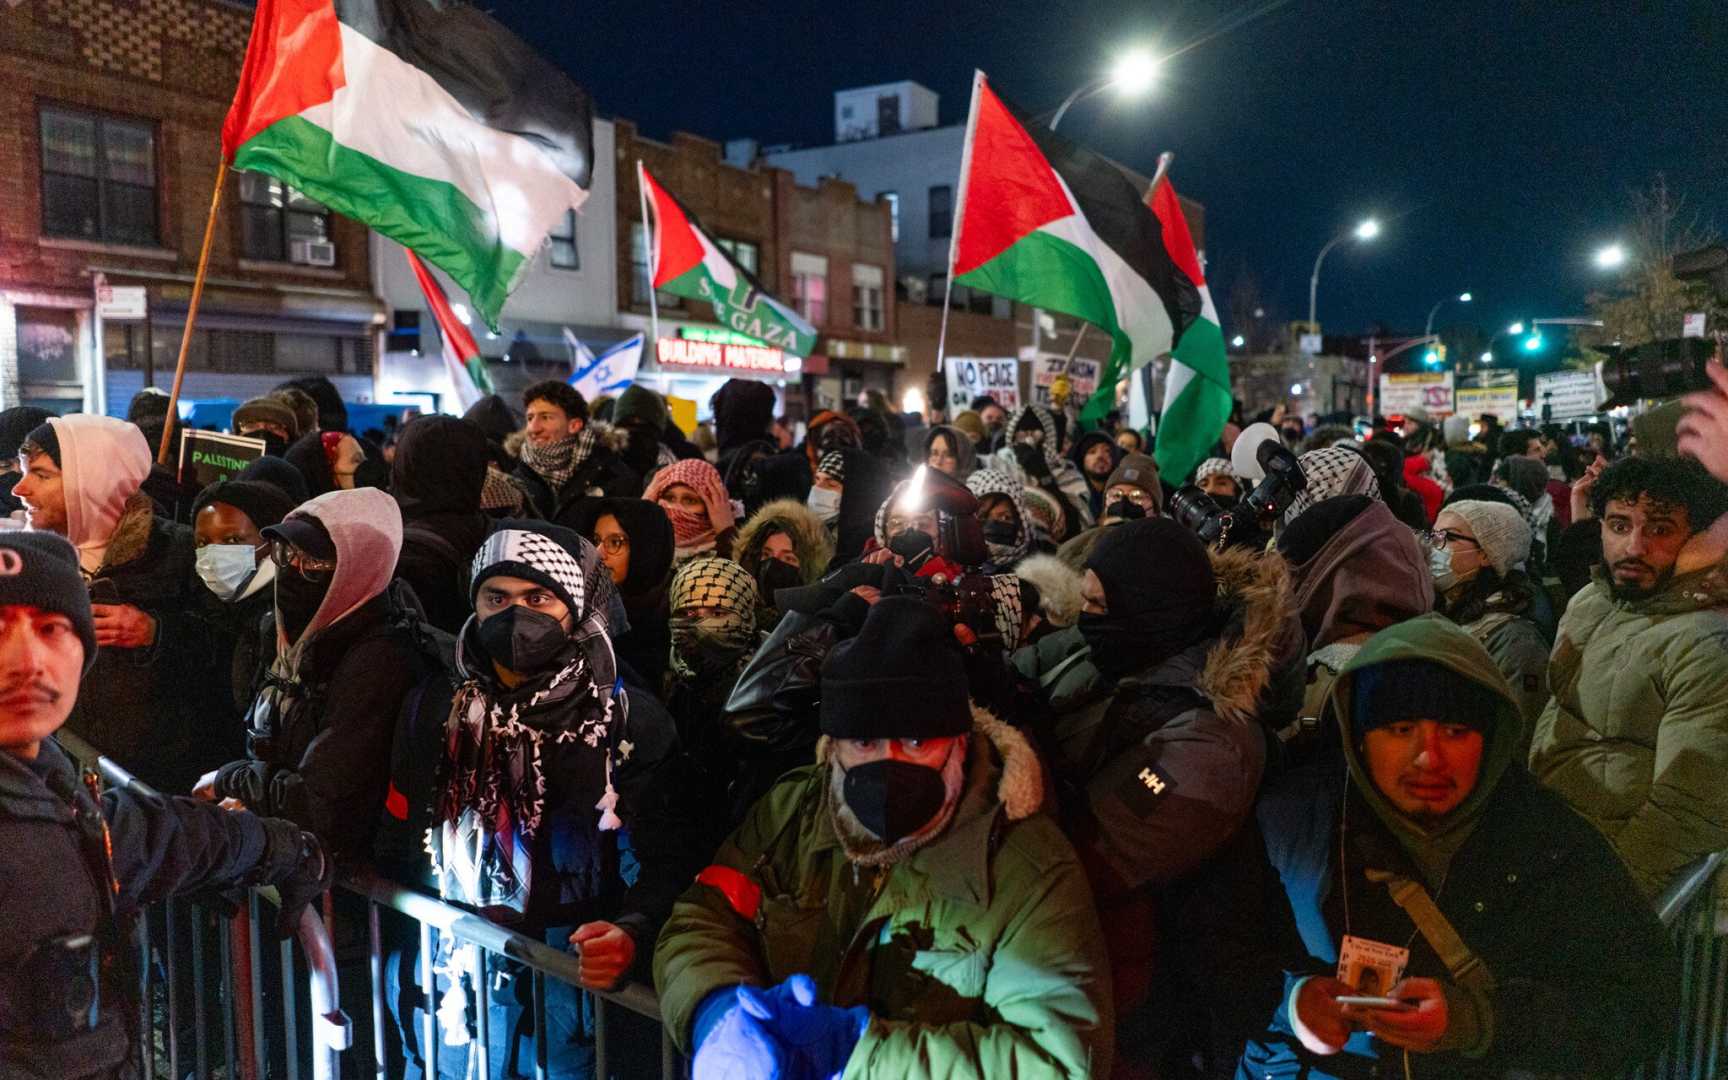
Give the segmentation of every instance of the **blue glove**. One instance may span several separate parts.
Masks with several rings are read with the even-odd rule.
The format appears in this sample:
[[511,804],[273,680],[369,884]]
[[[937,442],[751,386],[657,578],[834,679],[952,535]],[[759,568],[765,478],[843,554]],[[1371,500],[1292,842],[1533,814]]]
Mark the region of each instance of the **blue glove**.
[[793,1080],[792,1055],[758,1017],[746,1013],[739,998],[744,987],[726,987],[707,994],[698,1008],[693,1026],[692,1080]]
[[815,983],[809,975],[796,974],[771,989],[740,986],[736,996],[745,1014],[761,1023],[791,1053],[794,1071],[787,1076],[801,1080],[829,1080],[842,1074],[855,1047],[867,1027],[870,1013],[865,1007],[842,1008],[819,1003]]

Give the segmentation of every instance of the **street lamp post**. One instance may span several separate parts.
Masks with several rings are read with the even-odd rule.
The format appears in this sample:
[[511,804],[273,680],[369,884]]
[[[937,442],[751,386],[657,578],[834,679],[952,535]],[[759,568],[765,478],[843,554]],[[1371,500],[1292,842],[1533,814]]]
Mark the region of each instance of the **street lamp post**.
[[1433,323],[1438,310],[1447,302],[1455,299],[1460,302],[1467,303],[1471,302],[1473,298],[1472,294],[1467,291],[1454,297],[1450,296],[1443,298],[1435,303],[1428,314],[1423,335],[1430,338],[1433,334]]
[[1371,240],[1380,233],[1379,223],[1373,218],[1368,218],[1359,224],[1352,230],[1337,235],[1322,248],[1315,261],[1311,278],[1308,316],[1309,332],[1313,332],[1316,321],[1318,279],[1322,263],[1325,257],[1333,248],[1346,239],[1352,236],[1361,241]]

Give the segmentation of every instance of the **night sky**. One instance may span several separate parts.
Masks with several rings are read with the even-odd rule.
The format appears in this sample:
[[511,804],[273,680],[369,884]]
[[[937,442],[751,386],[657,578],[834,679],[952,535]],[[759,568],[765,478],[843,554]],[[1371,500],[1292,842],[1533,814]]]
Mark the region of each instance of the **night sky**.
[[632,118],[651,137],[682,129],[707,136],[810,145],[831,142],[834,90],[910,78],[941,93],[942,123],[964,121],[970,72],[980,66],[1001,92],[1029,110],[1050,110],[1070,89],[1102,72],[1124,43],[1143,42],[1172,57],[1156,93],[1132,104],[1102,96],[1075,108],[1061,125],[1067,134],[1150,174],[1160,150],[1174,150],[1176,187],[1206,205],[1209,272],[1220,311],[1228,322],[1228,291],[1246,272],[1256,277],[1270,318],[1304,318],[1311,261],[1328,238],[1373,212],[1385,231],[1369,246],[1346,242],[1327,257],[1320,285],[1319,317],[1329,333],[1362,331],[1374,324],[1418,332],[1433,301],[1468,288],[1477,302],[1444,308],[1438,322],[1500,327],[1516,318],[1580,314],[1585,293],[1603,280],[1589,254],[1624,233],[1629,191],[1661,172],[1709,222],[1728,226],[1728,5],[1720,2],[1504,2],[1439,0],[1217,4],[1050,3],[1046,0],[728,3],[573,3],[569,0],[504,0],[494,14],[569,70],[593,94],[602,115]]

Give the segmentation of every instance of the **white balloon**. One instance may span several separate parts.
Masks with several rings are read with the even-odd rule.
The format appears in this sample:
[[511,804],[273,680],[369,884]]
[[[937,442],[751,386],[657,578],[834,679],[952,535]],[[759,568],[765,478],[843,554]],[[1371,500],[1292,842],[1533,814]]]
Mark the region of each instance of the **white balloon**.
[[1260,446],[1269,441],[1281,443],[1281,437],[1277,429],[1267,422],[1258,422],[1244,429],[1235,442],[1232,452],[1232,469],[1237,477],[1250,486],[1258,483],[1264,476],[1264,471],[1259,463],[1257,455]]

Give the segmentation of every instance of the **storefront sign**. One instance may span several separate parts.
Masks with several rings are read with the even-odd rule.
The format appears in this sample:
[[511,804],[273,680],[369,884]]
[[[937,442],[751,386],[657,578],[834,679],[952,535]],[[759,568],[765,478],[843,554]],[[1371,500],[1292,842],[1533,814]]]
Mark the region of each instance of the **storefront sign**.
[[678,328],[678,337],[686,340],[750,346],[763,346],[763,342],[728,329],[702,326],[686,326]]
[[104,274],[97,274],[95,278],[95,296],[99,318],[111,321],[131,321],[142,320],[147,317],[147,292],[145,286],[114,286],[109,284]]
[[1100,367],[1100,361],[1078,357],[1070,361],[1065,355],[1041,354],[1034,360],[1032,398],[1036,404],[1052,405],[1051,388],[1056,378],[1066,373],[1071,384],[1070,401],[1086,402],[1096,389]]
[[1384,375],[1380,376],[1379,399],[1376,404],[1377,411],[1383,415],[1401,415],[1419,407],[1431,414],[1449,414],[1454,412],[1453,373],[1445,372],[1440,374],[1420,373]]
[[970,403],[976,396],[988,394],[1006,411],[1013,412],[1021,407],[1019,387],[1018,359],[1012,358],[950,357],[945,360],[950,415],[970,408]]
[[752,344],[725,343],[663,337],[658,340],[657,357],[660,366],[684,369],[750,372],[774,376],[797,375],[802,367],[799,358],[776,348]]
[[1609,397],[1597,371],[1571,371],[1539,374],[1535,377],[1534,397],[1533,402],[1537,415],[1545,421],[1556,421],[1592,415],[1599,411],[1598,406]]
[[200,490],[212,483],[229,479],[265,454],[266,443],[261,439],[183,428],[179,461],[179,475],[182,486],[194,490]]

